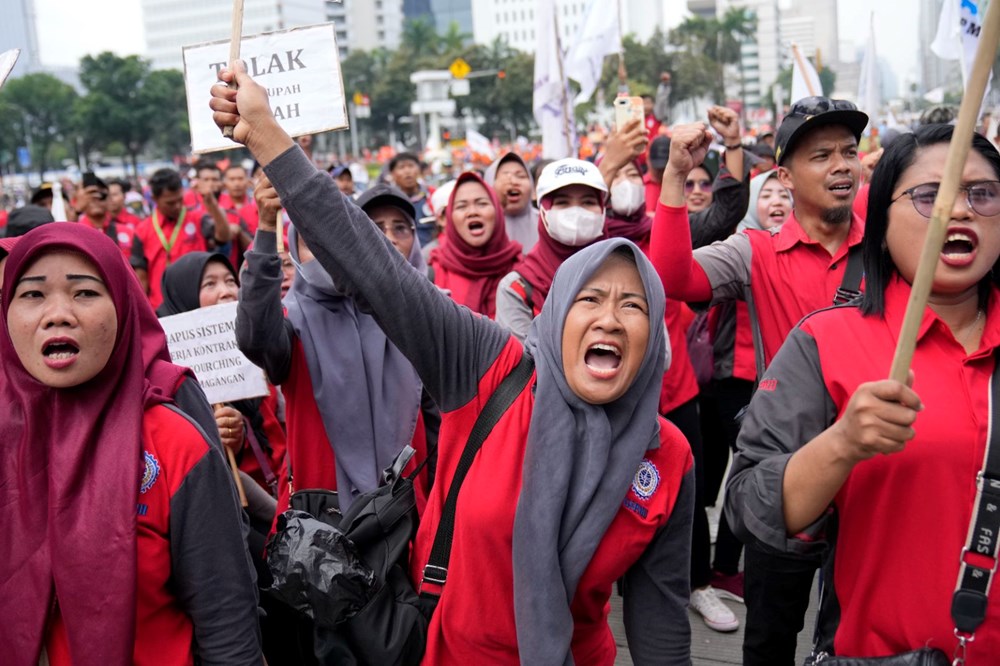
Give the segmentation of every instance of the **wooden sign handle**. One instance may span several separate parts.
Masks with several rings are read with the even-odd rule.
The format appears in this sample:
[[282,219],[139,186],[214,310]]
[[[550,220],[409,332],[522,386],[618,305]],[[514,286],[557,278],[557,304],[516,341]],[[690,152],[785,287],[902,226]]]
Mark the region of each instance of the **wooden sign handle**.
[[[237,461],[233,452],[228,446],[222,445],[226,452],[233,477],[238,493],[241,504],[243,508],[248,507],[248,502],[244,487],[240,476]],[[224,406],[222,403],[218,403],[213,406],[216,410]]]
[[975,59],[962,102],[944,166],[944,173],[933,208],[926,239],[912,287],[890,372],[890,378],[905,384],[912,361],[920,326],[927,304],[965,163],[971,147],[972,137],[981,107],[987,82],[995,57],[1000,37],[1000,2],[990,2],[983,23]]
[[[242,33],[244,9],[244,0],[233,0],[232,24],[230,48],[228,65],[231,69],[240,58],[240,49],[242,37]],[[233,139],[235,127],[226,125],[223,129],[223,136],[229,139]],[[234,79],[229,85],[232,90],[238,87]]]

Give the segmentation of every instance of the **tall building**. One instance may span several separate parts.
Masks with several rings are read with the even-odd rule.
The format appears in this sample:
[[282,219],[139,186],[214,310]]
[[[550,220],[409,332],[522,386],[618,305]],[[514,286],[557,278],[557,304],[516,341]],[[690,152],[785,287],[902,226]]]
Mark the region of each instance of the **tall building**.
[[3,3],[3,21],[0,21],[0,53],[15,48],[22,49],[19,58],[10,76],[15,77],[38,70],[41,64],[35,20],[34,0],[14,0]]
[[756,39],[744,44],[741,50],[741,62],[737,69],[737,77],[726,92],[731,99],[745,99],[748,108],[771,108],[771,100],[767,98],[768,91],[776,80],[782,65],[782,38],[780,26],[780,12],[778,0],[717,0],[716,7],[717,16],[721,17],[732,7],[743,7],[753,12],[757,19]]
[[472,35],[474,27],[474,0],[404,0],[404,13],[405,19],[423,18],[429,21],[436,29],[439,34],[445,33],[454,22],[462,33]]
[[781,11],[780,24],[781,42],[796,43],[804,56],[811,58],[818,57],[824,67],[829,66],[836,71],[839,62],[838,13],[837,0],[793,0],[790,7]]
[[357,50],[369,51],[377,48],[396,49],[400,45],[404,16],[404,0],[326,0],[327,19],[337,25],[336,34],[341,57],[345,57],[350,51]]
[[[499,37],[505,40],[512,47],[532,54],[536,49],[535,14],[537,3],[533,0],[472,0],[473,16],[473,38],[477,44],[489,44]],[[662,29],[663,19],[662,3],[655,0],[622,0],[620,7],[621,26],[623,35],[631,34],[641,41],[647,41],[657,27]],[[556,18],[563,47],[568,49],[582,25],[590,2],[586,0],[556,0]],[[618,11],[616,2],[604,0],[608,11]]]
[[[143,17],[148,57],[156,69],[183,68],[182,47],[226,39],[231,35],[232,17],[232,0],[200,0],[196,2],[178,2],[174,0],[142,0]],[[247,36],[267,32],[327,22],[326,3],[322,0],[245,0],[243,34]]]
[[938,22],[943,0],[920,0],[919,11],[919,47],[921,51],[918,59],[920,63],[921,92],[925,93],[938,88],[961,87],[961,73],[958,61],[946,61],[936,56],[930,49],[930,44],[934,41],[937,31]]

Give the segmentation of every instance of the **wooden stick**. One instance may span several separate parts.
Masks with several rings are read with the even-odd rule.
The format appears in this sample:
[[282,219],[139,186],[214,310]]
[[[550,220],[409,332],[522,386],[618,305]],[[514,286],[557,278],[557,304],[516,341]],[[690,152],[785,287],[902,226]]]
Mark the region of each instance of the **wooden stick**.
[[[242,507],[248,507],[248,502],[239,471],[235,455],[231,449],[227,446],[223,445],[227,455],[233,477],[235,482]],[[216,410],[224,406],[222,403],[218,403],[213,406]]]
[[279,210],[277,215],[276,224],[276,233],[277,253],[280,254],[285,251],[284,243],[283,220],[283,211]]
[[972,138],[981,107],[987,81],[997,50],[1000,33],[1000,2],[990,2],[983,23],[975,59],[962,102],[944,166],[944,173],[933,208],[926,239],[912,287],[890,372],[890,378],[905,384],[912,360],[920,326],[927,304],[963,170],[971,146]]
[[[232,69],[236,61],[240,60],[240,50],[242,37],[242,33],[244,9],[244,0],[233,0],[233,4],[231,37],[229,59],[229,68]],[[232,139],[234,135],[234,126],[227,126],[223,128],[223,137]],[[234,79],[229,86],[232,90],[238,87]]]
[[[816,92],[810,79],[806,74],[806,69],[804,64],[803,57],[797,45],[793,43],[791,47],[793,52],[793,56],[797,63],[800,71],[805,82],[810,96],[816,96],[821,93]],[[797,100],[792,100],[793,102]]]

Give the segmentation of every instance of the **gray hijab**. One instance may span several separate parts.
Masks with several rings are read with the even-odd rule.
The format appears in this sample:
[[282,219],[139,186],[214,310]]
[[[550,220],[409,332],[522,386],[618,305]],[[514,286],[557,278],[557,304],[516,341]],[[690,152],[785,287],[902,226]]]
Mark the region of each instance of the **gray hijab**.
[[[356,302],[336,289],[332,279],[315,259],[303,265],[299,260],[296,229],[292,226],[288,232],[289,250],[298,275],[283,302],[293,327],[303,346],[316,402],[328,440],[334,451],[340,509],[346,510],[357,495],[379,487],[382,470],[389,466],[402,448],[412,440],[420,407],[422,386],[412,365],[386,337],[373,318],[361,310]],[[427,273],[418,241],[415,237],[408,261],[418,270]]]
[[[521,243],[525,255],[536,245],[539,236],[538,219],[538,212],[533,204],[529,203],[519,215],[504,214],[507,233],[511,240]],[[483,178],[488,185],[494,188],[496,175],[500,165],[505,162],[512,161],[518,162],[526,171],[530,185],[530,190],[525,195],[530,201],[534,191],[534,182],[531,176],[531,172],[524,160],[516,153],[510,152],[495,160],[485,171]],[[503,196],[497,191],[498,198]]]
[[[557,272],[541,313],[533,322],[525,344],[536,363],[537,385],[523,468],[523,480],[514,521],[513,554],[515,618],[521,664],[572,664],[571,644],[574,627],[570,609],[579,582],[598,545],[618,511],[646,451],[659,446],[658,405],[668,343],[664,331],[665,298],[662,284],[650,262],[632,242],[618,237],[591,245],[566,260]],[[632,253],[644,286],[649,306],[649,339],[641,367],[632,385],[620,399],[606,405],[591,405],[575,395],[567,384],[562,361],[562,334],[567,314],[581,288],[613,252]]]
[[746,214],[744,218],[737,227],[737,233],[747,229],[763,230],[764,228],[758,218],[757,203],[763,188],[769,179],[773,178],[777,179],[777,170],[774,169],[760,174],[751,179],[749,190],[749,203]]

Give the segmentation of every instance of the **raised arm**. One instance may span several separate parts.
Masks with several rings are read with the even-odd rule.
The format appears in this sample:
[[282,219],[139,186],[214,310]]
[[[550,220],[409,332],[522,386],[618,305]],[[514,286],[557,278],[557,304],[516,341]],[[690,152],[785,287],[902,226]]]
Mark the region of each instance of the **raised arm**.
[[749,164],[744,158],[744,151],[740,143],[740,131],[738,117],[734,111],[725,107],[710,107],[708,115],[711,125],[720,135],[725,146],[725,164],[720,170],[714,185],[712,204],[706,209],[690,215],[692,245],[695,249],[726,238],[731,235],[745,215],[749,204]]
[[264,176],[254,191],[260,215],[256,242],[252,251],[247,252],[245,265],[240,277],[240,293],[236,324],[236,338],[240,349],[252,362],[265,370],[272,384],[282,384],[287,377],[291,364],[293,338],[291,324],[284,316],[281,300],[281,260],[277,254],[276,239],[276,220],[282,204],[270,182]]
[[240,63],[234,73],[224,69],[219,76],[226,82],[235,78],[239,85],[238,91],[219,85],[213,86],[211,105],[218,126],[235,126],[234,138],[245,144],[260,162],[305,241],[340,289],[365,303],[390,340],[403,352],[414,366],[430,394],[445,412],[461,406],[477,392],[478,382],[508,341],[511,335],[495,323],[455,304],[405,261],[359,207],[341,193],[326,173],[319,172],[272,117],[265,90],[248,76]]
[[662,281],[669,298],[691,302],[708,302],[712,296],[712,288],[705,273],[693,257],[691,234],[684,194],[684,184],[689,172],[704,160],[712,137],[701,123],[676,126],[671,139],[670,158],[663,176],[661,193],[655,214],[650,244],[650,258]]

